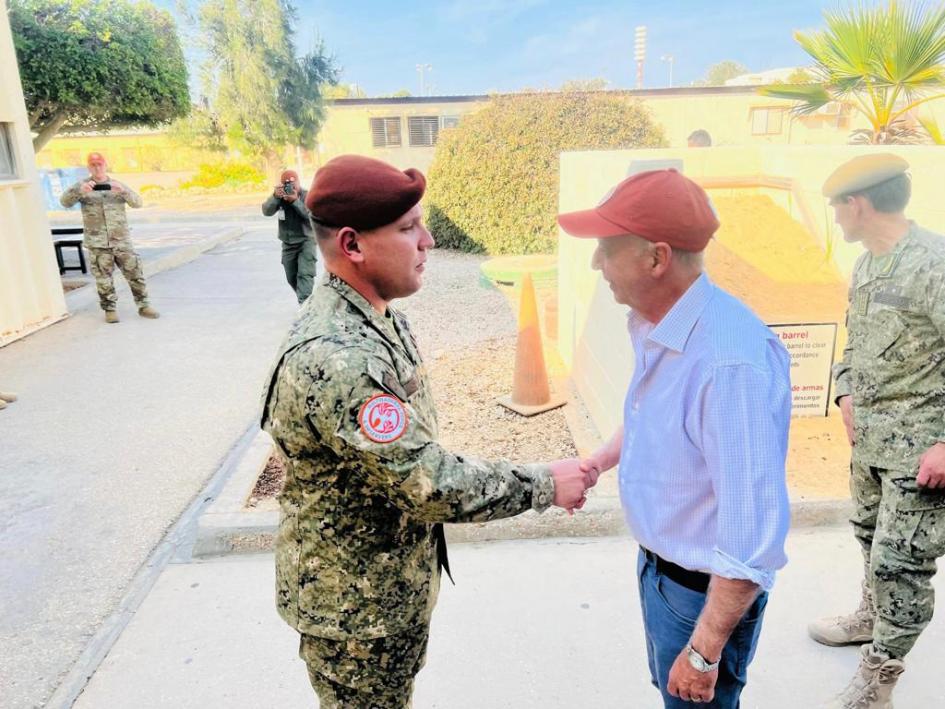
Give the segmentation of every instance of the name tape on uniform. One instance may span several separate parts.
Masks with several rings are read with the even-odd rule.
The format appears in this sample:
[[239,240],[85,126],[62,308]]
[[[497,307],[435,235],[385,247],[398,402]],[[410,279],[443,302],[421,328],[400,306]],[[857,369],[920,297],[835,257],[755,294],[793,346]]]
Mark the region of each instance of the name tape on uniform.
[[370,440],[379,443],[388,443],[396,440],[402,436],[406,429],[408,419],[406,410],[402,402],[395,397],[387,394],[378,394],[369,399],[362,407],[359,413],[359,422],[362,433]]

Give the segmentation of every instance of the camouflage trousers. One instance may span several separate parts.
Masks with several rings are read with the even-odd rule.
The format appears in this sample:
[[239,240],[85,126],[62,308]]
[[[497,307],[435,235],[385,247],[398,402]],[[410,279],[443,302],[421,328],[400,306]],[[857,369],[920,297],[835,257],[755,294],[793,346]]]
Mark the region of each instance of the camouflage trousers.
[[101,307],[104,311],[114,311],[117,307],[117,298],[113,278],[113,271],[117,263],[130,287],[135,301],[139,309],[148,305],[148,293],[140,259],[130,244],[107,248],[89,247],[91,272],[94,277]]
[[851,465],[851,489],[855,508],[852,520],[855,535],[862,548],[868,581],[872,589],[876,614],[872,641],[877,650],[899,659],[905,657],[931,619],[934,605],[934,591],[930,582],[936,571],[936,560],[945,554],[945,489],[931,490],[917,487],[915,471],[897,471],[863,465],[854,461]]
[[344,640],[334,640],[302,634],[299,655],[306,663],[311,684],[319,698],[320,709],[409,709],[412,705],[411,700],[415,676],[424,665],[429,631],[428,625],[421,625],[396,635],[366,640],[351,638]]

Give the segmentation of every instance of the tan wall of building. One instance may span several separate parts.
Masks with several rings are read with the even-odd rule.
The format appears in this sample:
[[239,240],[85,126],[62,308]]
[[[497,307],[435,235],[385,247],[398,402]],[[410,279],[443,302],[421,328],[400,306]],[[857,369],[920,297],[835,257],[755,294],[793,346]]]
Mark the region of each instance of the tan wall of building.
[[[836,264],[846,279],[862,250],[861,245],[845,243],[820,190],[824,180],[841,163],[859,154],[880,150],[897,153],[910,162],[914,193],[906,214],[931,230],[945,233],[945,207],[939,191],[945,180],[945,148],[933,146],[856,147],[852,146],[769,146],[563,153],[561,157],[559,208],[563,212],[594,207],[612,187],[624,178],[632,160],[681,159],[686,175],[702,182],[727,178],[750,183],[761,177],[792,181],[793,190],[751,187],[749,192],[767,194],[810,230]],[[634,357],[626,328],[626,307],[615,304],[607,284],[589,267],[596,240],[572,238],[561,232],[558,244],[559,329],[558,348],[600,434],[607,437],[621,420],[623,399],[633,371]],[[735,189],[712,189],[710,195],[732,193]],[[758,224],[758,239],[765,239],[764,224]],[[792,264],[784,264],[784,274],[792,274]],[[846,338],[840,321],[840,345]],[[810,322],[819,321],[819,313],[812,313]]]
[[773,144],[844,144],[848,142],[850,131],[860,126],[861,120],[847,109],[832,107],[836,112],[803,117],[792,116],[789,111],[792,102],[764,97],[749,92],[718,94],[659,94],[646,97],[644,101],[655,120],[661,124],[671,147],[686,147],[688,135],[698,128],[707,130],[713,138],[713,146],[735,146]]
[[[699,127],[710,132],[715,146],[786,145],[845,145],[853,129],[868,127],[861,115],[833,105],[824,113],[798,118],[788,112],[792,102],[758,96],[750,86],[733,89],[675,89],[624,93],[628,100],[640,99],[664,130],[670,147],[685,147],[688,135]],[[482,108],[489,101],[487,96],[462,97],[340,100],[328,106],[316,151],[285,150],[284,165],[302,169],[303,179],[329,159],[345,153],[368,155],[390,162],[400,168],[415,167],[427,172],[433,159],[435,147],[412,145],[408,128],[411,117],[438,118],[441,126]],[[143,130],[93,134],[63,134],[53,139],[37,156],[37,164],[44,168],[82,166],[88,152],[95,150],[105,153],[114,172],[126,175],[142,174],[140,184],[152,183],[170,187],[191,174],[199,163],[223,160],[219,154],[185,149],[171,143],[164,132]],[[400,122],[400,145],[378,147],[373,144],[371,120],[387,118]],[[940,107],[931,103],[924,109],[945,121],[945,100]]]
[[103,153],[108,161],[110,170],[123,173],[174,172],[190,172],[203,162],[211,162],[221,159],[218,153],[182,148],[172,144],[163,130],[149,131],[121,131],[105,134],[61,134],[50,141],[36,156],[36,164],[40,168],[84,167],[88,153],[95,151]]
[[[460,118],[485,106],[487,101],[451,101],[415,103],[405,100],[375,103],[336,103],[328,108],[326,121],[319,135],[319,156],[322,162],[339,155],[351,153],[366,155],[387,161],[401,169],[413,167],[426,172],[432,162],[435,146],[412,146],[408,128],[411,117],[435,117],[440,120],[441,129],[446,122],[442,119]],[[400,145],[395,147],[374,147],[372,140],[371,118],[378,119],[386,118],[400,121]]]
[[17,174],[14,179],[0,179],[0,346],[61,318],[67,313],[47,220],[38,183],[29,128],[9,23],[5,0],[0,0],[0,123],[10,136]]

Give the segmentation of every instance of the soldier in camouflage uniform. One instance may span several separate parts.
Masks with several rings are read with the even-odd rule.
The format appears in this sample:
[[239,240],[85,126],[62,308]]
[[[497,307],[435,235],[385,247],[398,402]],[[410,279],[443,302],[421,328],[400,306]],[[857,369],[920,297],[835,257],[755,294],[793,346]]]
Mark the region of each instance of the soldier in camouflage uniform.
[[276,543],[277,608],[284,620],[301,634],[300,653],[323,708],[394,709],[410,706],[414,677],[424,663],[429,625],[439,586],[441,567],[449,571],[442,523],[485,521],[557,505],[572,509],[581,506],[592,477],[580,470],[578,459],[546,465],[488,461],[451,453],[438,444],[437,417],[425,367],[406,317],[388,305],[392,299],[410,295],[421,287],[423,267],[434,241],[422,223],[419,202],[425,187],[424,175],[413,169],[401,172],[383,162],[359,156],[342,156],[327,163],[316,175],[307,199],[328,273],[321,278],[282,345],[264,395],[262,426],[271,434],[287,465],[285,486],[280,496],[281,520]]
[[[125,211],[126,204],[136,209],[142,205],[141,197],[126,185],[108,177],[106,161],[101,153],[89,153],[87,161],[91,177],[75,184],[62,194],[59,202],[68,209],[79,201],[83,218],[84,240],[102,308],[107,322],[118,323],[117,300],[113,279],[114,268],[117,263],[129,284],[140,316],[153,319],[159,317],[159,313],[149,305],[147,289],[140,260],[131,242]],[[96,185],[107,185],[109,189],[96,189]]]
[[862,241],[867,250],[854,266],[847,319],[848,339],[841,362],[835,367],[836,393],[852,447],[851,488],[855,509],[852,522],[864,555],[865,575],[861,605],[852,615],[819,620],[809,627],[812,638],[828,645],[863,643],[860,666],[849,686],[831,706],[846,709],[885,709],[892,706],[890,693],[904,668],[903,660],[933,615],[932,579],[938,558],[945,555],[945,237],[923,229],[903,216],[911,188],[905,160],[887,153],[858,157],[842,166],[825,182],[824,193],[830,200],[847,241]]

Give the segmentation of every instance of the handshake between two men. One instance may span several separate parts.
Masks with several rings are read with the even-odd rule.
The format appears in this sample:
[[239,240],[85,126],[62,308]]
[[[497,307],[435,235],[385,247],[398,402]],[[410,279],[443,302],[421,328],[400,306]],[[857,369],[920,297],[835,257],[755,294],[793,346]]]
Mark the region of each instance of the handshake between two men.
[[571,514],[576,510],[582,508],[586,502],[588,490],[595,486],[602,471],[599,462],[593,458],[582,459],[578,458],[568,458],[555,461],[551,463],[551,474],[554,481],[554,497],[553,504],[566,510]]

